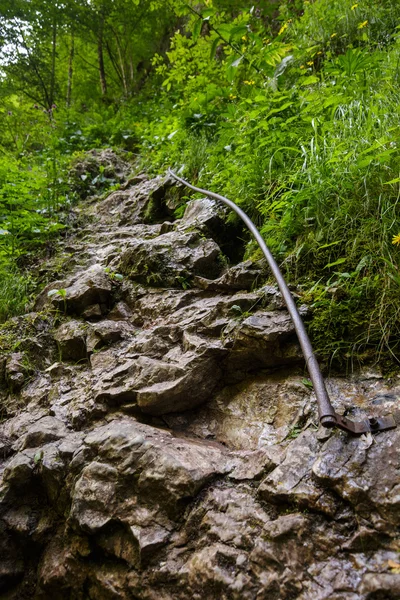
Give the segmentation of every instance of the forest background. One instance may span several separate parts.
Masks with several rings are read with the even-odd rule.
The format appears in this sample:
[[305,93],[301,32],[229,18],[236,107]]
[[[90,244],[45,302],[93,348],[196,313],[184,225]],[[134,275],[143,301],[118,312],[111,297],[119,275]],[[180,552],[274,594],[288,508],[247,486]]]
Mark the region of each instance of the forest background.
[[[102,169],[81,174],[80,185],[72,184],[69,171],[88,149],[112,147],[133,163],[133,170],[164,174],[172,166],[190,181],[236,200],[257,224],[290,283],[295,286],[301,302],[311,307],[308,327],[319,354],[332,363],[378,360],[390,371],[399,360],[400,328],[400,223],[399,212],[400,176],[399,134],[400,114],[400,3],[396,0],[261,0],[251,3],[239,0],[207,0],[200,2],[173,0],[2,0],[0,19],[0,321],[30,309],[30,299],[40,281],[40,261],[53,253],[55,241],[68,230],[73,205],[92,193],[106,193],[119,187]],[[239,241],[245,258],[260,256],[245,232]],[[175,212],[179,218],[184,209],[185,196]]]

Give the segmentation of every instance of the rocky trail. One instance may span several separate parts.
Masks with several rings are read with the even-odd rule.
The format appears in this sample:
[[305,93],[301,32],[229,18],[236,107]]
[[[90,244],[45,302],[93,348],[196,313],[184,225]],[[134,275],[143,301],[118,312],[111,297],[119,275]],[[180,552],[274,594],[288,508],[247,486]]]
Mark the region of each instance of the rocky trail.
[[[37,298],[34,312],[14,319],[2,329],[1,337],[10,350],[1,357],[0,432],[0,598],[12,600],[290,600],[347,600],[400,598],[400,478],[399,447],[400,429],[353,438],[342,432],[317,428],[316,401],[307,383],[302,357],[289,316],[275,287],[267,284],[264,262],[242,261],[237,225],[226,220],[226,211],[209,199],[190,200],[181,219],[173,216],[180,190],[169,178],[128,177],[129,167],[110,153],[101,155],[121,185],[119,190],[81,205],[79,218],[86,224],[60,243],[59,253],[41,269],[51,280]],[[348,377],[329,377],[326,383],[336,410],[354,416],[394,413],[400,396],[400,379],[388,382],[372,367]]]

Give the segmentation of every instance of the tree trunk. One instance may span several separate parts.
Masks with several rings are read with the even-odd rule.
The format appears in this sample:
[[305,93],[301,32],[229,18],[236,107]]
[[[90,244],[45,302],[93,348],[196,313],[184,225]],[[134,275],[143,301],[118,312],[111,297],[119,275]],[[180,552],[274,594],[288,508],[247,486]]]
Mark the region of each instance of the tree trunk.
[[54,103],[55,97],[55,77],[56,65],[57,31],[57,25],[56,14],[53,18],[52,31],[52,47],[51,70],[50,82],[49,99],[49,104],[48,108],[50,109]]
[[119,59],[121,76],[123,85],[124,91],[125,96],[128,96],[128,90],[124,61],[120,43],[119,37],[116,31],[114,31],[114,35],[115,37],[118,54]]
[[74,51],[75,53],[74,40],[74,33],[71,34],[71,39],[69,55],[68,66],[68,76],[67,91],[66,104],[69,109],[71,103],[72,89],[73,69]]
[[97,45],[98,53],[98,58],[99,72],[101,92],[103,96],[107,96],[107,86],[105,68],[104,64],[103,45],[104,20],[104,13],[103,11],[100,17],[100,21],[98,33],[98,47]]

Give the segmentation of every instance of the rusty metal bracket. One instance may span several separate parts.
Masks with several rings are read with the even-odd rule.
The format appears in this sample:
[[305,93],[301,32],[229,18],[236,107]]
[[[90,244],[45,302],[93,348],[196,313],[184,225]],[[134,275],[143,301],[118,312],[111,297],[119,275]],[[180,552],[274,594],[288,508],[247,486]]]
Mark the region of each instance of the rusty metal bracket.
[[389,415],[382,417],[371,417],[361,421],[352,421],[343,416],[336,414],[336,425],[337,427],[354,435],[360,435],[367,432],[375,433],[376,432],[397,428],[397,425],[393,416]]
[[176,180],[191,189],[223,203],[236,212],[246,225],[259,245],[277,282],[277,284],[293,322],[306,363],[317,401],[320,423],[324,426],[330,428],[337,427],[354,435],[359,435],[369,432],[373,433],[398,427],[394,417],[390,415],[379,417],[372,417],[359,421],[351,421],[347,417],[338,415],[335,411],[329,398],[322,375],[303,322],[293,298],[281,272],[275,260],[260,233],[247,214],[232,201],[216,193],[203,189],[194,186],[174,173],[170,168],[168,173]]

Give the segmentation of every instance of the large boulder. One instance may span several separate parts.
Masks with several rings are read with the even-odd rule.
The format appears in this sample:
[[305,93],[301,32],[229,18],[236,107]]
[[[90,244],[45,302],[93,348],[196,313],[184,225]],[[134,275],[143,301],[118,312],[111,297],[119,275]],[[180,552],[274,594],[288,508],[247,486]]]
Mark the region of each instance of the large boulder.
[[190,285],[190,280],[193,275],[198,275],[210,278],[218,277],[222,272],[224,266],[219,247],[214,241],[204,238],[195,232],[183,233],[176,231],[172,231],[161,235],[151,240],[135,240],[122,255],[120,266],[121,272],[133,280],[155,287],[184,287]]

